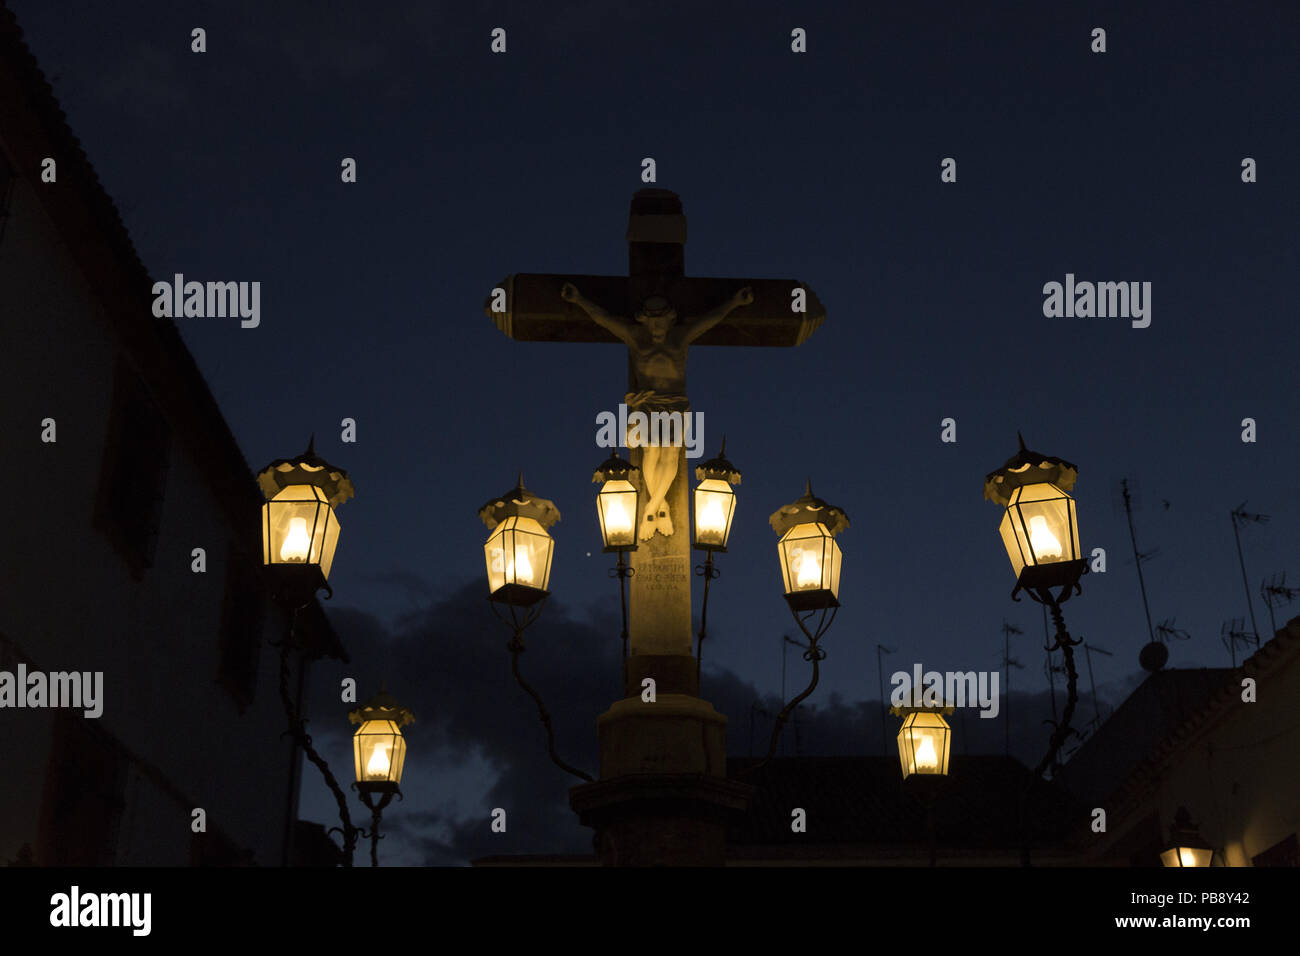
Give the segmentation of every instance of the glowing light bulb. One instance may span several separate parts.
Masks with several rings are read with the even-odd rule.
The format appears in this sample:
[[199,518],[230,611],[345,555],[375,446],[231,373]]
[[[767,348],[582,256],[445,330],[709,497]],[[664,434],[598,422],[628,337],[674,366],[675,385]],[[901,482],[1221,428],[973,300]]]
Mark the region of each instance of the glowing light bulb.
[[1187,848],[1179,848],[1180,860],[1181,867],[1195,867],[1197,864],[1192,850]]
[[[527,547],[523,545],[516,545],[514,549],[513,578],[516,583],[532,586],[534,582],[534,573]],[[510,578],[510,569],[508,569],[506,577]]]
[[921,737],[921,742],[916,753],[916,762],[917,770],[923,772],[933,772],[937,770],[939,765],[938,755],[931,735]]
[[374,779],[387,779],[391,766],[388,747],[382,743],[375,746],[367,763],[366,770],[367,777]]
[[700,540],[712,543],[721,543],[726,527],[726,518],[719,498],[714,495],[707,495],[704,509],[698,519]]
[[1030,543],[1035,556],[1040,563],[1045,559],[1060,559],[1063,555],[1063,549],[1061,543],[1048,527],[1046,518],[1041,515],[1035,515],[1030,518],[1029,526],[1030,536]]
[[797,560],[796,577],[796,589],[815,589],[821,587],[822,575],[820,563],[815,553],[807,549],[797,549],[793,557]]
[[633,528],[632,520],[624,506],[620,496],[610,496],[605,512],[606,532],[611,542],[619,541],[632,534]]
[[311,549],[311,541],[307,530],[306,519],[302,517],[293,517],[290,521],[290,527],[281,547],[279,557],[282,562],[291,563],[306,562]]

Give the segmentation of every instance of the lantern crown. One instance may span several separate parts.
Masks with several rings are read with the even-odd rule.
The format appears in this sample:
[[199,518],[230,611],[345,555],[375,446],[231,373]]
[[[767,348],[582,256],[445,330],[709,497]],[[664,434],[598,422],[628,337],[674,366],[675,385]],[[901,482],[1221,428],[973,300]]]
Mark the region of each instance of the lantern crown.
[[812,523],[821,523],[832,536],[849,527],[848,515],[841,509],[813,495],[810,478],[806,486],[805,494],[794,502],[779,509],[771,515],[769,522],[776,534],[782,534],[801,524]]
[[1203,839],[1196,824],[1192,820],[1189,813],[1185,807],[1180,806],[1175,814],[1174,820],[1170,827],[1170,842],[1172,846],[1193,849],[1211,849],[1210,844]]
[[904,717],[913,713],[933,713],[945,716],[951,716],[955,711],[955,706],[946,703],[938,705],[891,705],[889,713],[894,716]]
[[320,488],[331,507],[336,507],[355,495],[354,485],[347,472],[319,457],[314,451],[314,433],[305,451],[296,457],[276,460],[264,467],[257,476],[259,486],[267,499],[272,499],[285,488],[294,485],[313,485]]
[[372,720],[385,720],[392,721],[400,727],[414,722],[413,711],[402,705],[382,688],[380,692],[348,714],[350,723],[358,724]]
[[725,435],[722,440],[720,455],[701,464],[696,469],[696,479],[701,481],[709,479],[723,480],[733,485],[741,484],[741,473],[725,456]]
[[547,529],[562,518],[554,502],[535,495],[524,487],[521,471],[516,487],[485,503],[478,511],[478,515],[490,531],[508,517],[528,517],[537,520],[543,529]]
[[1012,493],[1016,488],[1036,483],[1052,483],[1064,491],[1069,491],[1074,485],[1077,478],[1077,466],[1060,458],[1044,455],[1027,449],[1018,431],[1019,451],[999,468],[988,474],[985,479],[984,498],[1004,506],[1008,505]]
[[619,456],[616,448],[607,459],[599,465],[593,475],[592,483],[601,483],[612,480],[631,480],[632,476],[638,473],[639,469],[628,461]]

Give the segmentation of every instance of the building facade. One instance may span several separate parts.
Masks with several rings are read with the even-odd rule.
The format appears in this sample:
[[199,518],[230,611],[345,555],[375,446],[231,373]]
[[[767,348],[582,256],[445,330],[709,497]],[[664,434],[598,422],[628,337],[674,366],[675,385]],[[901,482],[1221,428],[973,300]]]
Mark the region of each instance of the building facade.
[[[282,864],[291,858],[301,759],[287,737],[279,690],[279,655],[268,642],[281,636],[286,620],[261,587],[258,517],[262,499],[253,476],[173,322],[153,317],[150,277],[7,9],[0,8],[0,468],[6,480],[0,500],[0,862],[70,865]],[[317,605],[303,615],[310,650],[293,661],[292,692],[301,696],[306,657],[344,654]]]

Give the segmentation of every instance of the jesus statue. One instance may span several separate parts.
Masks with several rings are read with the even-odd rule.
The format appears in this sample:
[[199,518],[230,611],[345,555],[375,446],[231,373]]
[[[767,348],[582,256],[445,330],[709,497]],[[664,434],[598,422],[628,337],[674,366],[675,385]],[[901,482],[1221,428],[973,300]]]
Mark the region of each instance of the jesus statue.
[[[754,302],[750,287],[741,288],[728,299],[707,313],[679,322],[677,313],[671,302],[663,295],[652,295],[645,300],[633,320],[613,315],[586,297],[572,283],[564,282],[560,294],[563,299],[578,306],[595,322],[613,334],[628,347],[631,360],[631,389],[624,398],[629,411],[641,410],[649,417],[653,412],[681,412],[684,422],[689,409],[685,380],[688,347],[736,309]],[[677,472],[682,451],[680,446],[634,445],[632,436],[627,436],[628,447],[643,447],[641,468],[648,494],[648,500],[639,531],[639,539],[646,542],[657,532],[670,537],[674,532],[666,498]]]

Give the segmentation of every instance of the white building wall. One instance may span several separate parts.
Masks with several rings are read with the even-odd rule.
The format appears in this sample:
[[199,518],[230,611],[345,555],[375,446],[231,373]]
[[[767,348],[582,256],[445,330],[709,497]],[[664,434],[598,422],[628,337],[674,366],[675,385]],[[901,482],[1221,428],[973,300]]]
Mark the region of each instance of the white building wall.
[[[207,810],[209,828],[219,828],[238,845],[258,848],[258,864],[280,863],[290,751],[277,690],[277,652],[262,642],[254,702],[242,716],[231,696],[218,683],[225,576],[232,521],[196,463],[195,448],[217,437],[187,434],[181,416],[162,406],[172,428],[170,461],[153,564],[137,581],[106,536],[93,527],[109,430],[119,338],[70,250],[81,238],[59,234],[35,194],[36,189],[76,189],[64,177],[56,184],[17,180],[0,244],[0,630],[42,669],[104,672],[102,728],[166,777],[173,789]],[[14,857],[24,843],[36,845],[43,783],[49,765],[52,713],[0,709],[0,861]],[[177,865],[190,862],[191,837],[188,808],[133,771],[119,836],[117,863]],[[207,549],[207,573],[191,573],[191,549]],[[56,419],[58,443],[41,443],[41,420]],[[264,637],[278,637],[280,616],[266,611]],[[141,299],[140,318],[158,323],[149,313],[150,299]],[[255,528],[256,511],[244,517]]]

